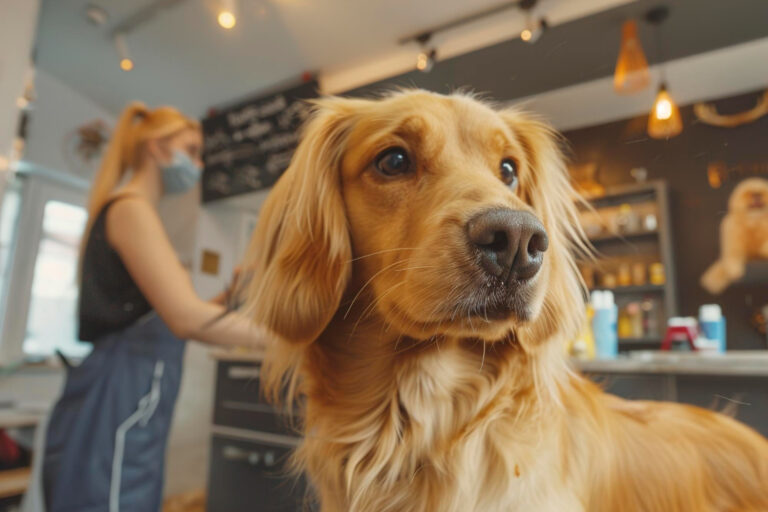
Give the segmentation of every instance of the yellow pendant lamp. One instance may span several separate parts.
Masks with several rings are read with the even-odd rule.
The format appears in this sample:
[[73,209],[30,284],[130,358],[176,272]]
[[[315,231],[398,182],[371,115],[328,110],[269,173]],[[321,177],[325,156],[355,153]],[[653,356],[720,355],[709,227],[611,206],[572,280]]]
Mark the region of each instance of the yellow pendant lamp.
[[683,127],[679,109],[667,91],[666,84],[662,82],[660,86],[649,116],[647,130],[650,137],[657,139],[667,139],[675,136],[681,133]]
[[629,20],[622,25],[622,37],[619,54],[614,73],[614,88],[617,93],[624,94],[632,94],[644,89],[650,85],[650,75],[647,60],[637,35],[637,26],[635,20]]
[[664,72],[664,59],[661,53],[663,46],[661,40],[660,25],[669,17],[669,8],[662,5],[647,11],[646,20],[656,27],[656,37],[659,54],[658,63],[661,73],[661,82],[648,119],[647,132],[650,137],[657,139],[668,139],[682,133],[683,125],[679,109],[668,92]]

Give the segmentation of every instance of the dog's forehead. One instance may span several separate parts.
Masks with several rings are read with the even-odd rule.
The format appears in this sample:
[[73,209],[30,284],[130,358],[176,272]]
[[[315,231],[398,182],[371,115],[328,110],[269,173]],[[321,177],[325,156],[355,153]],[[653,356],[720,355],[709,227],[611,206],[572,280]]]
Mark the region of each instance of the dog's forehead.
[[424,135],[440,131],[442,136],[453,132],[464,140],[476,139],[486,145],[505,146],[515,139],[514,132],[511,128],[493,108],[467,95],[455,94],[449,96],[419,91],[397,95],[380,102],[375,107],[378,111],[374,117],[382,120],[386,119],[389,128]]

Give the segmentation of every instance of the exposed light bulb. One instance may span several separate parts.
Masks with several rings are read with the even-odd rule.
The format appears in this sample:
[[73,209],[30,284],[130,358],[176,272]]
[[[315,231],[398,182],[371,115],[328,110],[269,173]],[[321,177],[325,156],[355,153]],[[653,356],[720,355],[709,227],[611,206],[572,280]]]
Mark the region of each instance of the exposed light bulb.
[[662,120],[666,120],[670,118],[672,114],[672,106],[669,100],[665,98],[661,98],[655,105],[655,114],[658,119]]
[[130,71],[133,69],[134,65],[133,61],[129,58],[122,58],[120,62],[120,66],[122,70],[126,71]]
[[421,52],[417,55],[416,64],[416,68],[420,71],[426,73],[430,72],[434,66],[436,59],[437,54],[436,49],[427,50]]
[[527,28],[521,32],[520,36],[522,40],[526,42],[530,42],[533,36],[533,34],[531,30]]
[[649,116],[647,131],[650,137],[658,139],[667,139],[675,136],[682,132],[683,127],[681,116],[678,108],[667,91],[665,84],[661,84]]
[[219,12],[217,19],[218,23],[222,28],[229,29],[233,28],[236,24],[236,17],[232,11],[226,9]]

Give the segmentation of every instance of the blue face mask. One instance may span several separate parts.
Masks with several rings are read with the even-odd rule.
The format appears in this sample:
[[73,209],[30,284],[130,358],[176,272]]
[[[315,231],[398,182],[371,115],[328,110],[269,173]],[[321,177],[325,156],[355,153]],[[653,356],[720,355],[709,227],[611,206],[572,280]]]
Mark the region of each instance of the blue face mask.
[[177,149],[173,151],[173,157],[170,163],[161,167],[163,187],[166,194],[181,194],[188,191],[196,185],[200,179],[202,173],[202,169],[196,165],[185,151]]

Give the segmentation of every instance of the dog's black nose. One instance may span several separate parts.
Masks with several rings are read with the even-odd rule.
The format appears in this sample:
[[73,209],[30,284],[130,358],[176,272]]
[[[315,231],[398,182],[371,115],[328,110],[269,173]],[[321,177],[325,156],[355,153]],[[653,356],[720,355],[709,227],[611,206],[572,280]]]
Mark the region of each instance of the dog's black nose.
[[540,269],[543,259],[543,254],[548,248],[548,238],[542,223],[532,214],[524,211],[499,208],[480,213],[471,218],[467,224],[467,235],[470,242],[480,253],[480,265],[490,274],[503,279],[524,280],[533,277]]

